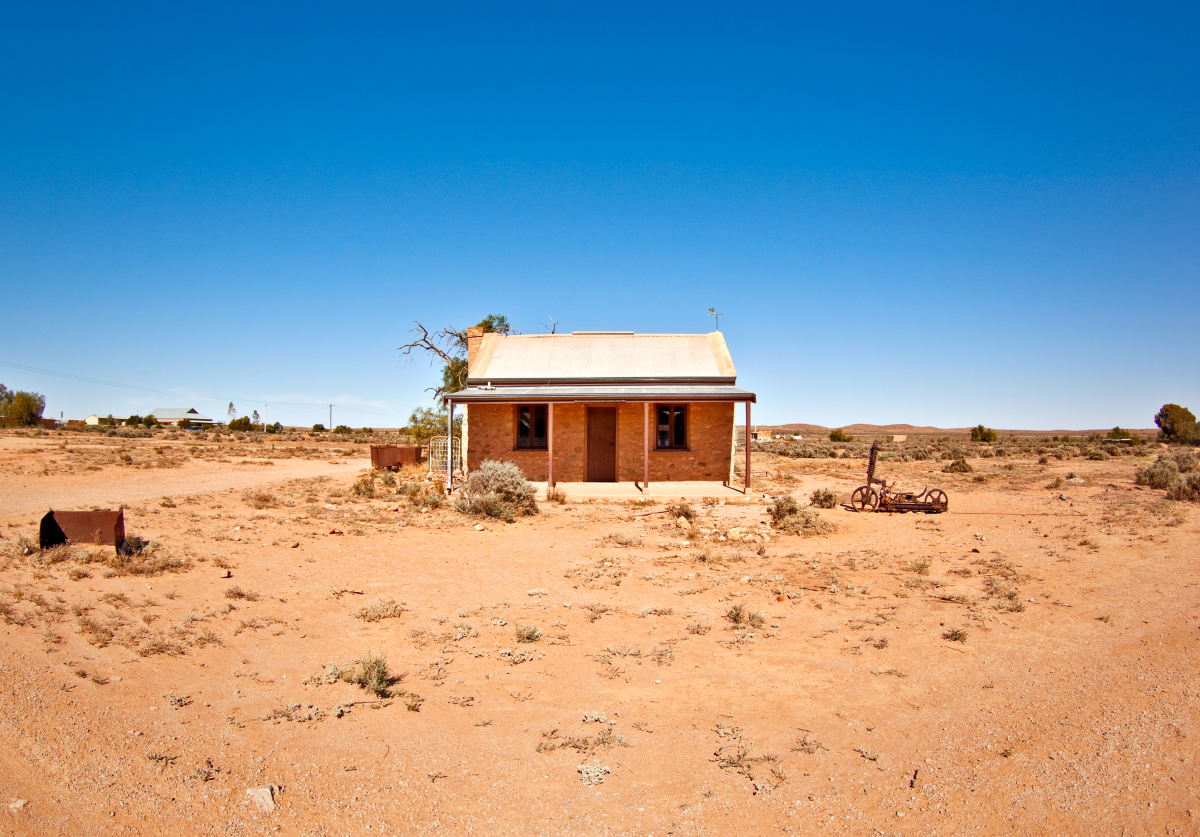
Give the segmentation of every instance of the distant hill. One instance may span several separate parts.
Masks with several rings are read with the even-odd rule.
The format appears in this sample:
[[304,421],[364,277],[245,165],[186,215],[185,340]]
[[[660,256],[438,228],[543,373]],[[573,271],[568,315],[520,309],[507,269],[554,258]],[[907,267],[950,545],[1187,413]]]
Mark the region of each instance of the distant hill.
[[[969,435],[971,428],[943,428],[905,424],[872,425],[874,424],[859,424],[845,425],[842,429],[849,434],[869,437],[890,435]],[[1066,430],[1062,429],[1032,430],[992,428],[1002,437],[1009,435],[1022,436],[1086,436],[1096,433],[1103,435],[1110,431],[1112,427],[1100,429],[1082,429]],[[834,428],[802,423],[790,423],[781,425],[753,424],[754,429],[806,436],[827,436]],[[1158,428],[1144,429],[1124,428],[1145,438],[1157,436]]]

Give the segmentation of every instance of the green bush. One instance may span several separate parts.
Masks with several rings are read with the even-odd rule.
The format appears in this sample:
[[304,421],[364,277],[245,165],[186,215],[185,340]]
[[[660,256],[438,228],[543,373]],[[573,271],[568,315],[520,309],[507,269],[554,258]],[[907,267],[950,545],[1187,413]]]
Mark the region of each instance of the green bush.
[[25,427],[37,426],[38,422],[42,417],[45,407],[45,397],[37,393],[22,391],[11,392],[4,390],[5,397],[0,406],[10,425]]
[[161,423],[151,414],[143,418],[142,423],[144,427],[151,428],[161,426]]
[[281,422],[276,422],[266,426],[265,431],[269,434],[277,434],[281,432],[283,428]]
[[1160,429],[1159,440],[1165,442],[1176,442],[1187,443],[1196,439],[1196,417],[1189,409],[1174,404],[1168,404],[1163,406],[1155,417],[1155,423]]
[[840,428],[830,431],[829,438],[831,442],[846,443],[853,441],[853,436],[846,434],[844,430]]
[[236,431],[247,432],[252,430],[253,426],[249,417],[244,416],[239,418],[234,419],[229,422],[228,427],[229,431]]
[[312,426],[312,432],[325,432],[326,430],[325,426],[321,423],[317,423]]
[[970,432],[972,442],[989,443],[993,443],[997,441],[998,437],[994,430],[988,428],[981,424],[976,427],[972,428]]
[[518,515],[530,515],[539,513],[535,500],[535,489],[514,463],[485,460],[476,470],[472,471],[460,486],[460,494],[455,506],[456,510],[469,514],[496,517],[507,520],[514,519]]
[[349,434],[353,433],[353,429],[348,426],[343,424],[334,428],[333,432],[340,434]]

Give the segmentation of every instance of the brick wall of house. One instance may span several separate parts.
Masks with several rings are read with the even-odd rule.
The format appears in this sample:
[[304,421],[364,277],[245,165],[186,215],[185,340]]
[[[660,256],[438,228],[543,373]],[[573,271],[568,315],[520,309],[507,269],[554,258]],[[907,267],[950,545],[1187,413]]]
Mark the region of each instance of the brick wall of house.
[[[731,472],[731,443],[734,421],[734,404],[695,403],[689,410],[689,451],[654,451],[652,435],[650,458],[651,482],[695,480],[727,482]],[[485,460],[512,461],[532,480],[543,481],[547,479],[548,454],[544,451],[515,451],[515,419],[513,405],[476,404],[470,405],[470,429],[467,454],[467,469],[475,469]],[[586,404],[555,404],[553,417],[554,473],[556,482],[582,482],[586,475]],[[644,406],[639,403],[618,404],[617,449],[617,476],[620,481],[641,481],[643,477]],[[651,407],[651,423],[655,419]]]
[[[654,405],[651,405],[650,483],[668,481],[727,481],[730,475],[731,459],[730,441],[733,431],[734,405],[729,403],[702,403],[691,404],[689,410],[689,449],[685,451],[654,451]],[[642,481],[644,472],[644,405],[639,403],[620,404],[618,415],[618,480],[623,481]]]
[[[475,404],[470,405],[470,432],[467,456],[467,469],[475,469],[485,460],[510,461],[518,465],[529,480],[542,481],[547,479],[548,452],[544,451],[515,451],[515,418],[513,405]],[[582,482],[585,477],[585,441],[586,419],[585,404],[555,404],[553,419],[555,482]]]

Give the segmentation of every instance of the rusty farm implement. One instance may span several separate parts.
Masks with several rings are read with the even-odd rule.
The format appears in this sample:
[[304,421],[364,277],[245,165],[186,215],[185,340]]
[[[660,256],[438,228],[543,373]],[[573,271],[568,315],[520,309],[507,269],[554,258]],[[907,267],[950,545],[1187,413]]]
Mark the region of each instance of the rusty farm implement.
[[855,489],[851,496],[851,507],[858,512],[911,512],[940,513],[948,510],[948,497],[941,489],[925,489],[918,493],[896,491],[894,482],[889,485],[886,480],[874,477],[878,453],[878,441],[874,441],[870,450],[866,484]]

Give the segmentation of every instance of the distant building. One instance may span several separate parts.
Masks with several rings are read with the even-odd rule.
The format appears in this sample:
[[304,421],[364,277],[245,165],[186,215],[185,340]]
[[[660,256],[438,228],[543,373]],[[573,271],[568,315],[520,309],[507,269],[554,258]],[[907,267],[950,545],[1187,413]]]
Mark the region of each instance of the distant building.
[[149,413],[160,423],[164,425],[174,425],[186,420],[193,424],[202,425],[211,425],[215,422],[210,418],[198,413],[194,408],[159,408]]
[[97,426],[101,424],[102,417],[93,414],[86,417],[85,424],[91,426]]
[[769,430],[757,430],[752,432],[751,436],[753,441],[765,441],[773,439],[773,432]]

